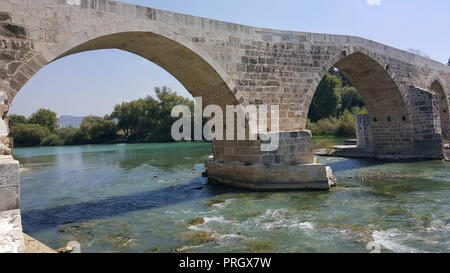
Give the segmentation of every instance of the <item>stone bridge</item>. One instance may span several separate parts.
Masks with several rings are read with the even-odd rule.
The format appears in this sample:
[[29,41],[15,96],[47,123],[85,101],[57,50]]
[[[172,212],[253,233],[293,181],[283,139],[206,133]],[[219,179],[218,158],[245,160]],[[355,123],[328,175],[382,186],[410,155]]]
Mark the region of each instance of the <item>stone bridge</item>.
[[99,49],[119,49],[134,53],[156,63],[177,78],[194,97],[203,97],[203,105],[214,104],[224,107],[228,105],[279,105],[280,147],[274,152],[261,152],[261,141],[213,141],[214,156],[208,164],[208,174],[212,180],[236,186],[254,189],[295,189],[306,188],[327,189],[332,182],[331,169],[314,162],[310,132],[305,130],[306,119],[311,101],[319,82],[331,67],[337,67],[359,91],[370,113],[359,125],[360,149],[377,158],[396,159],[434,159],[443,157],[442,138],[450,137],[450,68],[438,62],[359,37],[288,31],[258,28],[128,4],[112,0],[0,0],[0,113],[0,151],[3,156],[0,160],[0,211],[19,208],[19,165],[10,155],[7,114],[12,100],[19,90],[40,68],[53,61],[75,53]]

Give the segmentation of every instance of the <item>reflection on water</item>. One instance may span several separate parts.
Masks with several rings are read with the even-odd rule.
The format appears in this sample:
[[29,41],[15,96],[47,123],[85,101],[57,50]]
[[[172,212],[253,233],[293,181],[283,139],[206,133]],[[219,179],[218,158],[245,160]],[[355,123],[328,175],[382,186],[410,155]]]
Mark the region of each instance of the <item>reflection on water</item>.
[[449,252],[450,245],[450,163],[439,161],[404,163],[389,163],[379,161],[321,157],[320,162],[330,165],[338,179],[338,186],[327,192],[252,192],[209,184],[201,175],[207,156],[211,154],[211,143],[176,143],[172,144],[139,144],[95,145],[64,147],[15,148],[15,157],[32,170],[21,175],[21,202],[24,231],[52,247],[58,248],[73,240],[79,241],[84,252],[292,252],[369,252],[366,248],[368,242],[380,243],[382,252]]

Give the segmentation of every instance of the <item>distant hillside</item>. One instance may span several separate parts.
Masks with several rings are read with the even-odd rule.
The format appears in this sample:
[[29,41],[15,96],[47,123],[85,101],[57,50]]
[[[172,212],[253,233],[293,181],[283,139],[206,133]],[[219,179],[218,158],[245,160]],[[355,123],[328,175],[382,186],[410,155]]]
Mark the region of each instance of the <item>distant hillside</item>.
[[59,126],[60,127],[64,128],[69,127],[79,128],[81,124],[84,117],[80,117],[67,115],[62,115],[64,116],[59,117],[58,122],[57,122]]

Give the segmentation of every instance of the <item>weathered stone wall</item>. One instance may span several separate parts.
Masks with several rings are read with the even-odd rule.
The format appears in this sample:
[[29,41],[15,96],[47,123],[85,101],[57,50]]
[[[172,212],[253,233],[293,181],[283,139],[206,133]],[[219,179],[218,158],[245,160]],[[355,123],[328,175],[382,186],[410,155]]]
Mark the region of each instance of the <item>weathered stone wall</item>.
[[432,92],[413,86],[409,86],[409,108],[412,114],[410,114],[413,124],[413,134],[414,138],[413,143],[414,143],[413,148],[410,152],[411,156],[415,157],[419,155],[426,156],[432,158],[443,158],[442,143],[441,124],[439,110],[439,98]]
[[277,142],[278,148],[273,151],[261,151],[261,143],[270,144],[270,141],[263,141],[259,140],[253,141],[216,141],[218,140],[213,141],[214,159],[218,162],[222,163],[226,162],[241,163],[248,165],[254,164],[271,165],[281,165],[309,164],[314,163],[314,160],[312,138],[311,132],[307,130],[298,131],[275,133],[269,133],[270,137],[275,137],[276,133],[279,141]]
[[441,129],[442,135],[444,139],[450,141],[450,117],[449,104],[443,88],[441,82],[440,84],[439,80],[436,80],[431,84],[430,89],[434,94],[435,92],[438,102],[438,108],[441,124]]
[[2,155],[0,158],[0,211],[18,209],[20,201],[19,173],[19,164],[17,160],[13,160],[12,156],[8,156]]
[[370,116],[367,114],[357,114],[355,115],[357,142],[357,147],[366,149],[371,150],[373,149],[373,140],[370,123]]
[[11,153],[9,147],[8,130],[6,117],[12,98],[15,94],[7,94],[5,87],[13,76],[18,67],[32,55],[33,47],[33,42],[27,39],[25,28],[16,24],[12,24],[11,19],[11,14],[7,12],[0,10],[0,90],[0,112],[2,115],[2,119],[0,119],[0,154],[7,155]]

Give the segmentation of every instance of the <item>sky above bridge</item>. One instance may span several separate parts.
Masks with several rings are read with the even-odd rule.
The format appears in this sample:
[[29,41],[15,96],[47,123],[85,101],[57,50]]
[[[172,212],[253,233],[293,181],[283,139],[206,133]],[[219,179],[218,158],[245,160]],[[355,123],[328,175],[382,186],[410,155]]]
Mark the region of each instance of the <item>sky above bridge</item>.
[[[446,63],[450,55],[450,1],[446,0],[424,1],[420,0],[333,0],[300,1],[296,0],[194,0],[121,0],[125,2],[247,25],[287,30],[359,36],[405,50],[411,48],[420,50],[434,60]],[[77,54],[63,58],[44,67],[25,85],[13,101],[10,113],[29,115],[39,108],[49,108],[61,115],[85,116],[91,114],[102,116],[111,112],[116,104],[154,94],[153,87],[165,85],[184,96],[190,96],[181,84],[162,68],[138,56],[117,50],[102,50]]]

